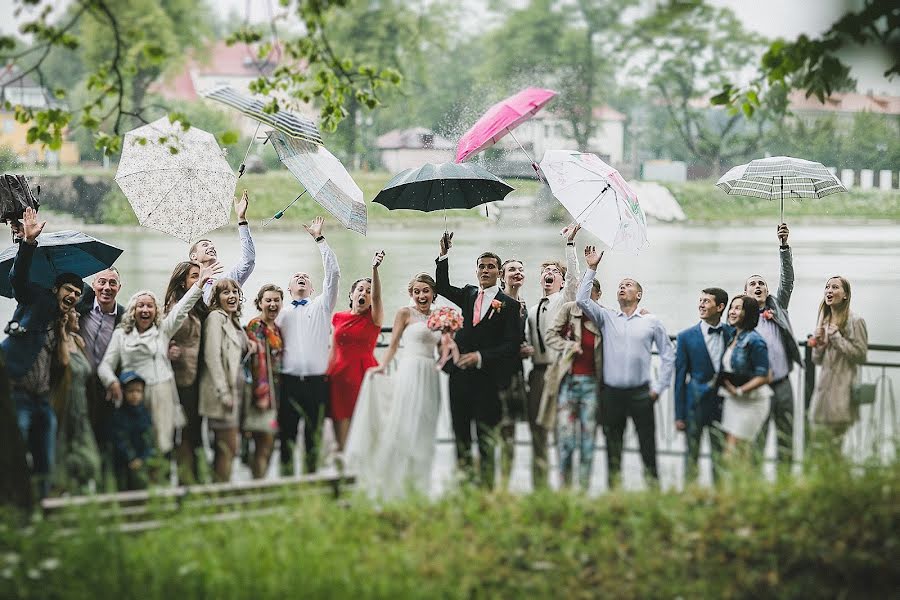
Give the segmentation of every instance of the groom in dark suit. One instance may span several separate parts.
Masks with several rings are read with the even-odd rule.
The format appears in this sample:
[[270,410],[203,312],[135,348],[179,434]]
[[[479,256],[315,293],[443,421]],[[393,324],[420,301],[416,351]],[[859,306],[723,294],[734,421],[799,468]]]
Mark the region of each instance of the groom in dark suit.
[[444,368],[449,374],[450,407],[459,468],[474,481],[475,475],[471,447],[473,421],[475,426],[479,451],[480,485],[492,489],[494,482],[494,449],[497,429],[501,418],[501,405],[497,390],[507,387],[518,361],[521,333],[518,302],[501,292],[498,283],[501,261],[496,254],[485,252],[476,261],[477,286],[470,285],[460,288],[450,285],[447,255],[453,233],[442,236],[436,270],[437,292],[461,308],[464,319],[463,328],[455,334],[455,340],[460,352],[460,359],[454,364],[450,363]]
[[677,339],[674,391],[676,428],[686,434],[687,450],[685,476],[686,483],[697,478],[699,454],[703,430],[707,429],[710,440],[713,481],[717,480],[722,449],[723,432],[719,428],[722,416],[723,399],[717,393],[716,378],[721,366],[722,357],[735,333],[734,328],[721,321],[728,302],[728,295],[723,289],[713,287],[702,290],[698,306],[700,322],[679,333]]

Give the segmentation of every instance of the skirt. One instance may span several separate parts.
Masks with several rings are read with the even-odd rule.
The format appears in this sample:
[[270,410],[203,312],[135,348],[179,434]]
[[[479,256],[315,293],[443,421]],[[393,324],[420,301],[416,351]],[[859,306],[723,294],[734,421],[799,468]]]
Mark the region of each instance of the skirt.
[[723,391],[725,398],[723,408],[723,414],[721,426],[724,431],[733,435],[737,438],[743,440],[751,440],[755,438],[761,429],[769,414],[772,391],[768,385],[763,385],[749,393],[741,396],[733,396]]

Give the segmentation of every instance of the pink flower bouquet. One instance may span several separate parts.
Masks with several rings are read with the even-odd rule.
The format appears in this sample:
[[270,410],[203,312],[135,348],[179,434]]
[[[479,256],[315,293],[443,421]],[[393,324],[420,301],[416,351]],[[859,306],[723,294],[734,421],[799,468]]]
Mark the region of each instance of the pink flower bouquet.
[[460,313],[451,307],[441,307],[430,315],[426,324],[430,330],[442,332],[440,343],[440,356],[437,365],[438,370],[443,368],[447,361],[452,359],[454,363],[458,360],[460,355],[459,350],[453,338],[453,334],[463,327],[463,319]]

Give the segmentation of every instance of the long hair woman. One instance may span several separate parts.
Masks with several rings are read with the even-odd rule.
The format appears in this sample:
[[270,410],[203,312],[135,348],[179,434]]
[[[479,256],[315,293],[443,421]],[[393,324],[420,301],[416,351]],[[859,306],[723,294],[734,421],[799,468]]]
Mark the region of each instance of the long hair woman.
[[372,269],[372,278],[357,279],[350,288],[350,311],[334,313],[332,320],[333,332],[330,361],[327,372],[330,388],[330,401],[331,415],[340,452],[344,450],[352,417],[365,373],[370,368],[379,366],[373,352],[381,329],[383,317],[381,286],[378,269],[384,257],[384,251],[374,253]]
[[727,452],[731,456],[740,445],[746,449],[748,441],[753,440],[761,429],[768,415],[771,390],[768,385],[771,379],[766,343],[755,330],[759,320],[758,302],[749,296],[739,295],[732,299],[728,313],[728,323],[736,328],[735,337],[724,353],[720,371],[721,382],[725,393],[722,422],[722,429],[726,432]]
[[[201,478],[200,464],[206,462],[202,450],[202,420],[198,411],[199,399],[198,372],[202,325],[209,311],[206,303],[201,297],[191,307],[187,317],[172,337],[169,349],[169,356],[174,373],[179,399],[187,421],[175,451],[179,482],[186,484],[197,483]],[[167,315],[200,277],[200,264],[193,261],[184,261],[176,265],[170,278],[164,298],[165,312]]]
[[851,389],[858,376],[858,366],[866,360],[868,340],[865,320],[850,310],[851,288],[849,281],[842,276],[833,276],[826,281],[823,299],[819,307],[816,331],[811,341],[813,362],[820,367],[812,400],[810,413],[816,437],[825,437],[839,449],[845,432],[858,418],[858,407],[851,402]]
[[264,477],[267,471],[274,444],[274,437],[278,430],[277,420],[280,384],[279,376],[284,345],[281,332],[275,321],[281,309],[283,300],[283,290],[274,284],[268,284],[261,287],[256,296],[255,305],[260,314],[249,322],[245,328],[248,336],[257,343],[251,358],[251,392],[245,395],[241,428],[244,436],[252,438],[254,447],[253,454],[250,458],[250,466],[254,478],[259,479]]
[[217,483],[230,481],[233,461],[237,450],[238,415],[244,388],[243,357],[248,352],[249,341],[240,323],[242,292],[238,282],[228,277],[216,281],[212,288],[209,307],[210,311],[203,325],[202,369],[200,375],[199,414],[207,418],[209,428],[212,432],[214,451],[214,476]]

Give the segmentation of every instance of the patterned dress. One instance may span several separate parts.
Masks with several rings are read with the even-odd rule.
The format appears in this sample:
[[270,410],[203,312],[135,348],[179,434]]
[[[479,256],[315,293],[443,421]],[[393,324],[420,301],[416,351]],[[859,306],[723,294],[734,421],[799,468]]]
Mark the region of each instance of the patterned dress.
[[367,370],[378,365],[373,353],[381,328],[372,321],[371,309],[358,314],[346,312],[335,313],[332,318],[333,331],[332,360],[327,372],[330,389],[330,398],[331,418],[337,420],[348,419],[352,417],[363,378]]
[[263,319],[258,317],[251,320],[246,327],[247,334],[257,342],[257,350],[252,356],[250,365],[251,381],[248,392],[244,398],[244,409],[242,415],[242,431],[273,433],[277,431],[277,417],[279,381],[278,376],[281,370],[283,347],[281,332],[277,325],[267,325]]

